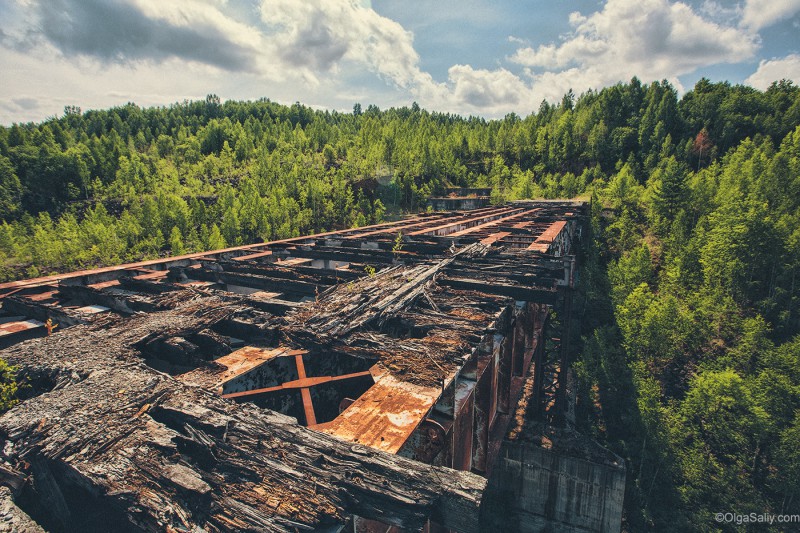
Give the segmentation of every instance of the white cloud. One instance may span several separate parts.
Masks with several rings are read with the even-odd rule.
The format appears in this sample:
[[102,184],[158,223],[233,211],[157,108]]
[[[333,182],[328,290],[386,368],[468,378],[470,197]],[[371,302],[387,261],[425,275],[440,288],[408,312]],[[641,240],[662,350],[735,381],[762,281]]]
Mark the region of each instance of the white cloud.
[[[385,81],[373,80],[386,92],[405,92],[407,100],[412,90],[431,94],[440,90],[430,75],[419,68],[419,56],[413,45],[413,35],[397,23],[371,10],[369,1],[341,0],[243,0],[239,2],[224,0],[17,0],[6,6],[12,12],[0,37],[4,53],[0,55],[0,70],[21,75],[0,80],[0,97],[5,114],[15,120],[25,115],[24,109],[10,100],[24,87],[38,87],[42,110],[48,105],[45,94],[53,84],[37,85],[29,82],[44,73],[60,73],[66,81],[65,86],[74,86],[82,101],[90,94],[98,105],[109,105],[108,91],[96,91],[98,85],[110,90],[116,85],[142,105],[151,102],[150,97],[164,91],[163,104],[193,95],[214,92],[233,98],[254,98],[265,96],[290,102],[300,99],[311,105],[327,101],[330,108],[343,102],[333,91],[352,94],[353,88],[345,89],[343,80],[372,72]],[[362,95],[375,94],[371,88],[357,88]],[[220,88],[234,86],[234,91],[222,92]]]
[[231,71],[253,71],[257,69],[261,37],[255,28],[226,16],[220,9],[220,5],[200,0],[176,0],[169,2],[150,0],[27,0],[20,5],[27,13],[24,27],[17,33],[15,48],[26,50],[40,47],[46,42],[68,58],[81,57],[90,58],[106,64],[117,63],[162,62],[171,58],[200,63]]
[[[31,51],[4,50],[0,59],[0,70],[7,74],[0,81],[0,124],[38,120],[61,114],[65,105],[77,105],[84,110],[117,106],[132,101],[141,106],[161,106],[188,99],[202,99],[209,93],[237,96],[225,82],[232,77],[228,72],[199,63],[189,63],[177,58],[167,59],[159,63],[112,63],[99,65],[91,59],[77,58],[65,61],[50,46],[41,50]],[[237,76],[240,85],[252,79],[252,74]]]
[[730,25],[738,24],[741,19],[743,10],[742,6],[738,3],[731,5],[724,5],[723,3],[713,0],[704,0],[699,8],[699,12],[710,19],[718,23],[722,23]]
[[364,4],[349,0],[307,0],[301,3],[294,0],[264,0],[261,5],[262,20],[276,30],[270,40],[276,54],[290,67],[305,70],[309,78],[316,78],[317,74],[337,69],[344,60],[365,66],[400,87],[408,88],[421,83],[431,83],[431,77],[419,69],[419,56],[413,45],[413,35],[396,22],[380,15]]
[[800,0],[746,0],[743,8],[742,25],[750,30],[755,31],[768,27],[781,20],[792,16],[800,10]]
[[[518,48],[504,68],[476,68],[466,63],[450,66],[447,80],[438,81],[422,68],[413,35],[397,22],[375,12],[368,0],[15,0],[16,16],[0,31],[0,70],[9,76],[0,77],[0,121],[30,116],[30,109],[61,111],[63,95],[82,95],[68,103],[88,107],[117,105],[120,90],[141,105],[165,104],[214,92],[228,98],[269,98],[348,109],[356,99],[370,98],[382,106],[408,103],[412,98],[427,108],[496,117],[512,111],[525,114],[537,108],[540,100],[558,101],[570,87],[577,92],[628,80],[635,75],[645,80],[666,78],[680,89],[677,77],[707,65],[751,59],[759,44],[752,21],[735,28],[713,0],[706,1],[703,18],[684,3],[665,0],[608,0],[598,12],[569,14],[570,32],[558,42],[533,47],[520,37],[508,37]],[[779,0],[783,14],[800,0]],[[748,20],[747,9],[763,0],[746,0],[744,20]]]
[[757,70],[751,76],[747,78],[746,83],[760,90],[766,90],[773,81],[779,81],[783,79],[789,79],[800,85],[800,54],[792,54],[782,58],[776,58],[769,60],[762,60]]
[[678,77],[708,65],[739,62],[752,58],[759,45],[757,37],[747,30],[706,20],[684,3],[665,0],[609,0],[600,11],[585,15],[575,12],[568,16],[573,30],[558,43],[521,47],[509,58],[511,62],[525,67],[521,76],[503,68],[491,70],[473,68],[468,65],[455,65],[448,70],[448,84],[427,92],[419,91],[439,108],[459,112],[473,112],[496,116],[512,111],[526,113],[537,108],[540,100],[557,101],[571,88],[579,92],[592,88],[596,89],[637,76],[645,80],[666,79],[682,91]]
[[[455,65],[449,69],[448,76],[451,87],[447,97],[460,108],[466,107],[475,111],[480,110],[486,113],[495,114],[514,109],[527,108],[532,110],[531,89],[517,76],[505,69],[488,70],[484,69],[474,69],[468,65]],[[441,105],[448,105],[445,101]]]
[[[569,18],[574,31],[560,43],[518,49],[509,60],[538,70],[539,84],[545,80],[557,83],[560,77],[587,83],[575,87],[597,87],[628,79],[634,75],[644,79],[674,78],[708,65],[729,62],[739,62],[752,57],[757,48],[756,39],[746,31],[705,20],[684,3],[671,3],[666,0],[609,0],[601,11],[585,16],[574,12]],[[548,75],[540,71],[562,70],[556,73]]]

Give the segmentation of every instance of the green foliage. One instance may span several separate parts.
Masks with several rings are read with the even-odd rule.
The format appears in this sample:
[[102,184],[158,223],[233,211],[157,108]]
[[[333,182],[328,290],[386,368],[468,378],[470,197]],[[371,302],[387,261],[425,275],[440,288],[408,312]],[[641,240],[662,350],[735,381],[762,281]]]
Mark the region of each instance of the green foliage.
[[661,161],[651,176],[649,186],[652,191],[652,215],[653,225],[662,233],[669,232],[670,224],[682,210],[686,208],[688,201],[688,188],[686,184],[686,167],[678,162],[674,156],[670,156]]
[[612,286],[612,300],[617,305],[622,304],[631,292],[642,283],[648,284],[653,281],[653,269],[650,249],[645,243],[637,248],[625,254],[618,260],[611,263],[608,268],[608,276]]
[[175,256],[185,254],[187,250],[185,246],[183,237],[180,230],[177,226],[173,226],[170,234],[169,241],[169,245],[172,255]]
[[403,240],[403,235],[401,231],[399,231],[395,237],[392,248],[392,252],[397,256],[402,249],[404,245]]
[[[787,190],[800,197],[797,156],[800,134],[791,136],[800,115],[800,89],[788,82],[776,83],[765,92],[702,80],[680,100],[666,81],[643,86],[635,77],[632,82],[563,98],[559,105],[542,105],[538,112],[523,118],[513,114],[494,121],[427,112],[416,105],[385,110],[355,105],[352,113],[314,111],[298,104],[287,107],[263,99],[255,102],[222,101],[216,96],[166,107],[144,109],[132,104],[107,110],[83,112],[69,105],[62,118],[0,129],[0,219],[10,225],[0,251],[0,274],[7,279],[24,276],[34,269],[41,273],[147,258],[174,252],[173,227],[180,231],[186,252],[207,248],[214,224],[228,246],[382,221],[386,213],[423,210],[426,198],[448,186],[491,186],[493,202],[535,197],[569,197],[596,192],[616,209],[628,209],[634,224],[652,223],[662,239],[677,230],[686,231],[711,207],[709,200],[721,204],[729,191],[760,188],[758,199],[771,205],[786,200]],[[98,230],[83,226],[87,213],[100,203],[111,214],[109,235],[117,235],[110,246],[98,245]],[[635,245],[630,228],[620,228],[617,245],[626,250]],[[798,227],[796,217],[773,221],[790,234]],[[720,156],[731,157],[730,172],[721,174],[717,163]],[[741,287],[742,297],[760,297],[759,286]],[[772,158],[767,145],[787,144],[778,158]],[[693,186],[699,179],[687,169],[701,169],[703,188]],[[72,238],[62,245],[59,231],[68,231]],[[786,306],[773,310],[791,321]],[[736,187],[719,186],[716,180],[735,182]],[[739,155],[724,155],[742,145]]]
[[18,389],[16,378],[16,369],[8,365],[5,360],[0,359],[0,413],[6,411],[18,403],[17,393]]
[[744,379],[732,370],[704,372],[693,379],[688,392],[677,413],[678,422],[675,428],[675,444],[678,448],[684,481],[681,490],[686,501],[703,503],[692,511],[698,523],[713,524],[713,509],[735,509],[740,513],[760,512],[769,507],[752,483],[768,422],[768,414],[757,403]]
[[[587,309],[581,359],[577,363],[584,428],[625,457],[631,477],[626,502],[626,520],[632,531],[715,531],[714,511],[800,513],[800,457],[797,446],[800,430],[800,88],[785,80],[764,91],[702,79],[682,97],[666,82],[643,83],[635,79],[577,96],[569,92],[557,106],[544,102],[535,114],[492,120],[428,112],[416,105],[385,110],[356,104],[352,113],[316,111],[298,104],[283,106],[264,99],[254,102],[223,101],[213,94],[201,101],[145,110],[132,104],[103,111],[65,110],[65,117],[0,129],[0,279],[4,280],[289,237],[381,222],[385,217],[424,209],[426,199],[450,186],[491,186],[493,203],[525,198],[592,197],[592,246],[587,250],[582,278]],[[403,235],[397,234],[392,250],[397,258],[403,248]]]
[[22,187],[19,179],[10,160],[5,157],[0,155],[0,219],[8,219],[13,217],[18,211],[20,207],[19,203],[22,195]]
[[[587,335],[578,367],[582,387],[597,405],[586,413],[590,427],[627,459],[633,483],[625,505],[631,530],[680,531],[715,531],[714,513],[721,511],[798,513],[798,453],[789,444],[797,435],[800,412],[800,326],[797,289],[800,200],[797,177],[800,170],[800,127],[782,119],[749,119],[743,115],[719,124],[721,102],[762,98],[755,91],[701,83],[679,104],[690,112],[690,123],[702,133],[691,138],[685,153],[665,137],[658,157],[622,164],[606,185],[596,181],[595,196],[604,200],[607,209],[594,226],[608,274],[607,296],[614,305],[614,315]],[[753,100],[737,108],[762,117],[772,111]],[[658,125],[640,128],[640,142],[657,135]],[[734,124],[748,124],[754,139],[741,136]],[[790,86],[770,90],[786,96]]]

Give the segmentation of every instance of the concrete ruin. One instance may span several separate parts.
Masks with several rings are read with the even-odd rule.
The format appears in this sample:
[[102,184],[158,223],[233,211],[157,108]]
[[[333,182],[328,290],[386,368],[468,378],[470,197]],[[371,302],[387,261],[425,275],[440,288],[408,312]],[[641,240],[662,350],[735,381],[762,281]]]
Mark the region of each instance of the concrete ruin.
[[569,202],[526,202],[467,211],[423,214],[397,222],[23,281],[1,284],[0,356],[18,368],[24,401],[0,416],[0,500],[0,530],[11,521],[47,531],[482,531],[619,531],[626,473],[622,460],[566,427],[570,401],[566,386],[574,326],[570,319],[586,205]]
[[446,189],[444,197],[431,197],[428,201],[428,206],[434,211],[474,210],[486,207],[490,205],[491,188],[461,188],[454,187]]

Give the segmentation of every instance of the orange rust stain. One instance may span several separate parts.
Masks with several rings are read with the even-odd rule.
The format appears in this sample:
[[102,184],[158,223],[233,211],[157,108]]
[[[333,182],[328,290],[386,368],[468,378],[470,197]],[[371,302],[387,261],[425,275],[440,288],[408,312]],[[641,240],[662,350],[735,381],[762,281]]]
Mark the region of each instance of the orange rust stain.
[[391,453],[397,453],[418,426],[425,418],[441,394],[441,389],[437,387],[426,387],[401,381],[387,373],[382,375],[378,382],[336,418],[318,429],[346,441],[353,442]]
[[32,319],[17,321],[0,324],[0,336],[4,336],[23,331],[43,327],[45,323]]
[[512,234],[509,232],[498,232],[492,234],[485,238],[480,241],[483,244],[488,246]]
[[[529,220],[527,221],[523,221],[518,223],[513,226],[516,229],[526,229],[532,225],[536,223],[536,221],[534,220]],[[539,211],[538,209],[534,211]]]
[[245,255],[231,258],[235,261],[243,261],[255,259],[272,255],[272,250],[268,250]]
[[526,249],[530,250],[545,253],[549,250],[550,243],[533,243]]
[[48,300],[55,297],[58,291],[58,289],[44,292],[36,294],[27,295],[24,297],[34,301],[43,301]]
[[141,280],[150,280],[163,278],[167,276],[168,271],[154,271],[146,269],[140,269],[143,273],[134,276],[134,279]]
[[287,259],[276,262],[276,266],[296,266],[310,264],[314,261],[308,258],[289,258]]
[[87,285],[89,287],[96,289],[101,289],[110,287],[120,285],[119,281],[117,280],[108,280],[110,281],[106,281]]
[[440,230],[467,224],[474,222],[478,222],[495,216],[521,211],[520,209],[508,208],[504,208],[497,211],[490,212],[477,217],[464,220],[458,220],[430,228],[423,229],[409,233],[409,235],[414,236],[429,234],[433,234]]
[[566,221],[558,221],[551,224],[527,249],[542,252],[547,252],[549,246],[557,237],[565,227],[567,223]]
[[[538,209],[520,211],[512,215],[491,221],[459,231],[449,234],[450,237],[458,237],[496,226],[502,223],[511,221],[527,215],[531,215],[540,210]],[[511,233],[507,233],[505,236]]]

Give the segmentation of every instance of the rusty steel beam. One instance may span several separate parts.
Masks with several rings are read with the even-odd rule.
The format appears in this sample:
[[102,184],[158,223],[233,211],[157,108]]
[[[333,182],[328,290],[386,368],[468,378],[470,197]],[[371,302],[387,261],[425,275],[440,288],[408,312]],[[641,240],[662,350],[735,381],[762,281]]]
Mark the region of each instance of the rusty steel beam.
[[287,250],[287,253],[294,257],[340,261],[351,263],[379,263],[390,264],[399,255],[409,257],[415,255],[403,250],[395,252],[389,250],[371,249],[363,249],[357,248],[347,249],[323,246],[311,246],[306,249],[305,247]]
[[[524,208],[504,208],[464,220],[459,220],[450,222],[433,227],[415,231],[409,234],[410,236],[429,235],[438,235],[441,231],[446,231],[451,228],[463,225],[468,225],[473,223],[480,224],[482,220],[488,222],[500,218],[504,215],[517,212],[524,211]],[[445,233],[443,236],[449,235],[451,233]]]
[[562,220],[554,222],[530,245],[528,249],[544,252],[548,251],[549,247],[552,243],[566,226],[567,222]]
[[[315,411],[314,410],[313,404],[309,389],[307,388],[301,388],[301,393],[306,421],[307,426],[312,426],[317,424]],[[302,357],[302,353],[295,356],[295,362],[299,379],[303,380],[307,378],[305,368]]]
[[467,218],[476,214],[484,212],[489,212],[498,210],[497,207],[492,206],[490,207],[482,208],[460,214],[441,214],[440,216],[432,217],[420,222],[415,222],[410,224],[400,225],[394,228],[389,228],[377,230],[355,236],[359,238],[381,235],[416,227],[433,225],[444,220],[460,217]]
[[502,223],[506,222],[537,213],[540,209],[536,208],[534,209],[526,210],[512,215],[491,221],[459,231],[449,234],[448,237],[461,237],[478,231],[497,226]]
[[392,227],[375,230],[345,237],[349,239],[354,238],[364,238],[377,236],[391,234],[412,228],[417,228],[421,226],[428,226],[450,218],[452,216],[444,215],[431,217],[422,221],[415,221],[412,223],[399,223]]
[[472,465],[473,450],[475,407],[475,382],[470,380],[459,380],[456,384],[456,389],[454,407],[454,419],[452,433],[452,460],[451,467],[457,470],[471,471]]
[[244,255],[230,258],[235,261],[246,261],[260,258],[269,256],[273,255],[271,250],[265,250],[267,251],[262,251]]
[[557,291],[547,289],[486,282],[470,279],[451,277],[442,277],[437,280],[438,284],[464,290],[473,290],[489,294],[512,297],[516,300],[544,303],[551,305],[556,303],[558,299],[558,295]]
[[527,229],[527,228],[536,223],[536,219],[532,220],[519,222],[513,226],[514,229],[521,230]]
[[122,271],[134,269],[144,269],[155,266],[167,267],[199,260],[211,260],[218,255],[242,251],[267,251],[263,248],[275,245],[299,243],[310,239],[338,235],[345,236],[365,230],[381,228],[398,224],[395,222],[389,222],[352,229],[346,229],[272,241],[226,248],[204,252],[200,252],[125,264],[78,271],[4,283],[0,283],[0,299],[9,296],[19,289],[51,284],[87,276],[115,273]]
[[223,394],[222,397],[230,399],[246,397],[290,389],[297,389],[308,388],[318,385],[331,382],[371,376],[371,371],[364,371],[354,373],[335,376],[329,376],[307,377],[283,383],[281,385],[233,393]]
[[480,242],[485,245],[490,246],[499,241],[512,234],[509,232],[496,232],[481,240]]

